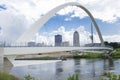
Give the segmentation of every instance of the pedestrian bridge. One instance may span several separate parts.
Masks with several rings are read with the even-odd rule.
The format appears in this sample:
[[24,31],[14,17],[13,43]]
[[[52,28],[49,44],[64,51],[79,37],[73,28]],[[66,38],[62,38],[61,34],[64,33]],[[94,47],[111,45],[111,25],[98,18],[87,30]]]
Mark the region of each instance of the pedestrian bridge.
[[[12,47],[0,47],[0,64],[3,65],[4,63],[4,67],[8,65],[5,65],[4,58],[2,57],[5,57],[5,61],[9,62],[6,64],[10,63],[8,64],[12,66],[15,64],[13,63],[15,58],[17,57],[15,56],[21,55],[32,54],[36,54],[40,53],[44,54],[48,52],[53,52],[68,51],[87,51],[91,50],[89,51],[93,50],[94,52],[94,50],[104,52],[102,53],[106,52],[105,53],[108,51],[109,52],[113,50],[113,48],[109,47],[29,47],[25,46],[27,47],[21,47],[23,46],[19,47],[21,46],[17,47],[13,46],[15,47],[10,46]],[[1,69],[0,71],[2,71]]]
[[90,12],[90,11],[85,8],[85,7],[78,3],[74,2],[68,2],[70,3],[66,3],[59,6],[55,8],[50,11],[45,15],[42,17],[32,25],[31,26],[16,42],[21,43],[28,42],[28,40],[30,40],[33,35],[47,22],[51,17],[55,15],[55,13],[64,8],[64,7],[71,6],[77,6],[77,7],[82,9],[88,14],[92,21],[94,25],[100,39],[101,45],[100,47],[31,47],[23,46],[19,47],[21,46],[17,47],[13,46],[9,47],[0,47],[0,63],[2,64],[4,63],[3,58],[3,57],[7,57],[12,63],[12,60],[14,60],[15,56],[23,54],[35,54],[42,53],[53,52],[68,51],[72,51],[76,50],[80,51],[95,50],[106,52],[107,51],[111,51],[114,49],[110,47],[103,47],[105,46],[104,43],[102,36],[102,35],[96,22],[94,18]]
[[90,50],[105,51],[111,51],[114,49],[110,47],[4,47],[2,48],[1,49],[5,56],[10,55],[17,55],[15,56],[22,54],[35,54],[42,53],[53,52],[68,51],[75,51],[73,50],[80,51]]

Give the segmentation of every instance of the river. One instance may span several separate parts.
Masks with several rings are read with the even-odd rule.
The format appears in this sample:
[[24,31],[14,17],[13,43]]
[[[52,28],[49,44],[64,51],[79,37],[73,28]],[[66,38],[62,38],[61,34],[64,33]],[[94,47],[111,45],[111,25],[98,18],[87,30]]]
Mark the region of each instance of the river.
[[[106,74],[106,72],[112,72],[110,73],[120,74],[120,59],[112,59],[114,60],[110,59],[68,59],[64,61],[40,61],[38,60],[34,61],[36,60],[32,61],[34,60],[29,61],[25,60],[19,61],[15,61],[15,63],[13,64],[18,65],[11,68],[10,73],[14,75],[19,77],[19,78],[23,79],[26,74],[29,74],[37,79],[44,80],[64,80],[71,75],[75,73],[78,73],[79,75],[80,80],[100,80],[101,76],[105,76]],[[22,65],[22,66],[20,65],[21,63]],[[25,65],[26,64],[28,65]]]

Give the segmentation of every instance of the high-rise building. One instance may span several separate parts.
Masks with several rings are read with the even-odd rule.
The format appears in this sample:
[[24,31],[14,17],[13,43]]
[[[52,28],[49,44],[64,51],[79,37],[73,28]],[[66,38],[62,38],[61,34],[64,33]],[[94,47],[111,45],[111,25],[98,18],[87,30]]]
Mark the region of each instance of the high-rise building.
[[55,36],[55,46],[61,46],[62,42],[62,35],[58,35],[60,34],[56,35]]
[[73,35],[73,46],[78,46],[79,47],[80,46],[79,39],[79,34],[76,30]]

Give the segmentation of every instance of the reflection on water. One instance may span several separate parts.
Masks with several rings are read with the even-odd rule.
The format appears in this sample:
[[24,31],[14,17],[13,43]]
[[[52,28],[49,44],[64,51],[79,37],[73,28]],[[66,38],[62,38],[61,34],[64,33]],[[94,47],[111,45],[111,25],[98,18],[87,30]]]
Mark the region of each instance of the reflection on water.
[[57,79],[60,79],[58,78],[62,75],[63,71],[62,64],[63,66],[62,62],[57,62],[56,65],[56,69],[55,74]]
[[69,75],[71,75],[75,73],[79,73],[79,76],[80,80],[99,80],[101,76],[104,76],[108,71],[118,74],[120,74],[120,59],[116,60],[108,59],[102,60],[104,59],[77,59],[73,60],[75,59],[70,59],[70,60],[55,62],[51,63],[47,63],[36,65],[23,66],[19,67],[14,67],[11,69],[11,73],[21,78],[23,78],[26,74],[30,73],[29,74],[36,78],[43,80],[62,80],[66,79]]
[[0,72],[4,71],[1,69],[3,69],[3,65],[4,64],[0,63]]
[[74,72],[76,73],[80,73],[80,61],[81,60],[77,59],[75,60],[74,61]]

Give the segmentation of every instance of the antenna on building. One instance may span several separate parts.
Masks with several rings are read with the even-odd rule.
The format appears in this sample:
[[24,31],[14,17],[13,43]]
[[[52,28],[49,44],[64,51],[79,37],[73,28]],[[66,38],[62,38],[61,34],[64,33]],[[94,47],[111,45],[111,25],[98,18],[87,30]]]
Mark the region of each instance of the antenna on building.
[[2,29],[0,25],[0,31]]
[[1,27],[0,25],[0,29],[1,31]]

